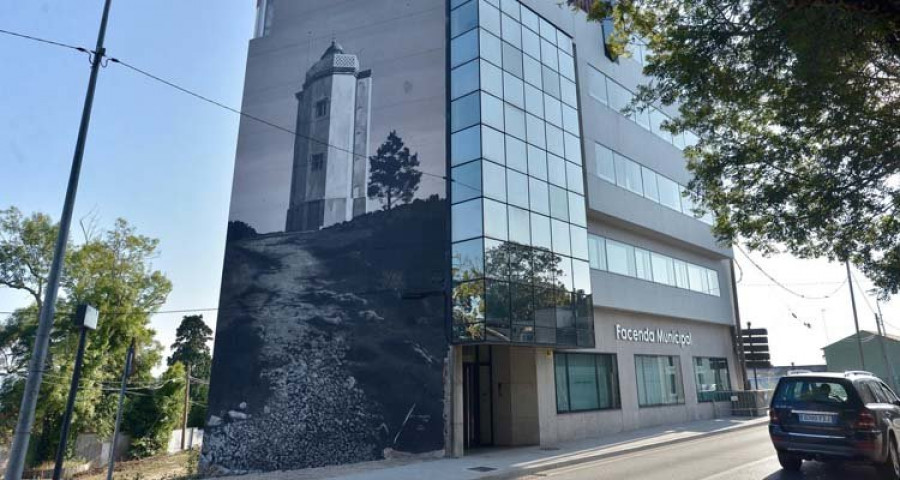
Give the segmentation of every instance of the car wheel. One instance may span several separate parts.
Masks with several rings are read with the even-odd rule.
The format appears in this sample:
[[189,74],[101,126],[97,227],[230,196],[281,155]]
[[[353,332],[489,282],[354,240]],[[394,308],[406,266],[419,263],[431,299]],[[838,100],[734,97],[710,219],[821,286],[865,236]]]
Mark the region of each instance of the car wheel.
[[802,465],[802,459],[798,456],[782,452],[777,453],[779,463],[785,471],[796,472],[800,470]]
[[891,437],[886,462],[880,465],[880,471],[882,478],[890,480],[900,480],[900,455],[898,455],[898,446],[895,438]]

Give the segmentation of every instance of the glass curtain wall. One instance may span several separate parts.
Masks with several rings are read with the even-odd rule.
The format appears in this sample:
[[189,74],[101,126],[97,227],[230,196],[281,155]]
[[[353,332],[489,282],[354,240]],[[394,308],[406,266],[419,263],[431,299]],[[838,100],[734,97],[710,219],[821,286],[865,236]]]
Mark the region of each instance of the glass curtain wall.
[[594,346],[594,342],[583,167],[573,42],[571,38],[515,0],[452,0],[450,16],[450,103],[453,296],[453,342],[504,342],[579,347]]

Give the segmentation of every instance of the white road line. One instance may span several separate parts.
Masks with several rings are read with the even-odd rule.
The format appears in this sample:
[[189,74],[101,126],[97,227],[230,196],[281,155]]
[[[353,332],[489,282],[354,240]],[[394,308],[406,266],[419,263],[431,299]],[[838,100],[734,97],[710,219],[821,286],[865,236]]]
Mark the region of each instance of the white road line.
[[711,476],[707,476],[699,480],[711,480],[727,476],[734,473],[739,472],[749,467],[764,463],[769,462],[777,458],[776,454],[768,457],[764,458],[748,463],[715,474]]

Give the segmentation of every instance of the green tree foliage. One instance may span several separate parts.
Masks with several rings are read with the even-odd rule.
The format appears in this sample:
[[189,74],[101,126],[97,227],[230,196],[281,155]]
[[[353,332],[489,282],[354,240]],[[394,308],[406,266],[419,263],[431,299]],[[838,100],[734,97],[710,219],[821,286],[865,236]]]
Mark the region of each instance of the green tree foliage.
[[695,188],[718,217],[714,230],[723,241],[745,240],[751,248],[768,253],[782,249],[804,258],[848,259],[861,268],[885,296],[900,290],[900,40],[900,9],[895,2],[724,0],[578,0],[593,20],[614,18],[613,50],[622,54],[627,40],[635,34],[647,40],[652,51],[644,71],[653,79],[640,90],[635,104],[639,109],[655,102],[677,106],[681,118],[667,124],[672,131],[692,130],[701,138],[700,144],[687,150]]
[[183,412],[183,400],[185,392],[185,369],[182,364],[175,362],[165,371],[157,384],[149,388],[137,389],[128,404],[123,430],[130,433],[133,439],[130,452],[133,457],[142,458],[157,455],[165,452],[172,432],[180,426]]
[[391,131],[387,139],[378,149],[376,155],[370,157],[370,179],[367,193],[370,198],[379,198],[385,205],[385,210],[390,210],[398,200],[408,204],[412,200],[418,188],[422,174],[418,169],[420,164],[418,158],[418,154],[411,154],[409,149],[395,131]]
[[180,363],[190,368],[191,376],[197,379],[190,387],[190,399],[192,403],[189,413],[188,426],[193,427],[203,427],[205,423],[206,409],[206,404],[208,396],[208,382],[211,366],[211,355],[209,343],[212,339],[212,331],[205,323],[202,315],[189,315],[184,317],[176,332],[176,339],[172,346],[172,354],[168,359],[168,366]]
[[[151,261],[157,254],[158,241],[139,234],[123,220],[117,220],[110,230],[97,233],[86,227],[83,240],[70,246],[66,259],[44,378],[38,403],[35,427],[41,434],[36,450],[38,461],[53,456],[72,372],[78,337],[77,329],[72,326],[72,316],[78,304],[89,303],[101,311],[97,330],[89,333],[81,381],[72,424],[73,437],[77,432],[111,433],[116,409],[115,389],[103,388],[118,385],[130,341],[135,339],[138,354],[131,382],[145,383],[154,381],[151,370],[160,360],[160,348],[149,325],[149,314],[163,304],[172,286],[162,273],[152,268]],[[0,387],[0,404],[4,413],[0,418],[0,437],[10,434],[18,414],[27,363],[33,346],[40,303],[52,254],[57,228],[46,215],[36,214],[26,217],[14,208],[0,211],[0,286],[28,292],[35,300],[31,306],[18,310],[0,324],[0,350],[7,374]]]

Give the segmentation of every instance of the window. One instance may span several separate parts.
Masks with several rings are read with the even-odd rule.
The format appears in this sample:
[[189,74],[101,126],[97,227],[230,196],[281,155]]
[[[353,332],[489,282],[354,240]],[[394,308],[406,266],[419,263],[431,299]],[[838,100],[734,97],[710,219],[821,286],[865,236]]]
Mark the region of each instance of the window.
[[680,358],[673,356],[657,356],[635,355],[635,365],[637,381],[639,406],[643,407],[678,404],[684,404],[684,397]]
[[451,67],[455,67],[475,58],[478,56],[478,30],[472,30],[467,33],[455,38],[451,42]]
[[614,157],[613,151],[598,143],[595,143],[595,174],[600,177],[612,183],[616,183]]
[[706,293],[708,292],[708,284],[707,286],[708,278],[704,268],[694,265],[688,264],[688,276],[690,289],[697,292]]
[[689,289],[689,281],[688,266],[685,262],[678,260],[674,260],[675,284],[678,288]]
[[598,270],[607,270],[606,261],[606,252],[605,239],[594,235],[588,235],[588,249],[590,264],[590,268]]
[[480,127],[476,126],[460,131],[451,135],[451,147],[452,155],[451,159],[452,165],[457,165],[477,159],[481,156],[481,146]]
[[605,354],[558,353],[554,355],[555,367],[555,379],[557,395],[557,409],[559,413],[607,409],[616,409],[620,407],[619,388],[617,372],[617,363],[615,355]]
[[671,286],[676,286],[673,259],[663,255],[655,253],[651,253],[651,259],[653,275],[653,278],[655,282]]
[[617,185],[640,195],[642,195],[642,182],[640,165],[621,155],[614,154],[615,158]]
[[455,37],[478,26],[478,2],[469,2],[451,12],[451,25],[450,32],[451,38]]
[[619,274],[634,277],[636,274],[636,269],[634,251],[634,247],[611,240],[606,240],[607,265],[608,271]]
[[488,62],[480,61],[480,69],[481,89],[499,98],[503,95],[503,73],[501,69]]
[[324,167],[324,154],[313,154],[311,158],[311,171],[321,171]]
[[589,95],[598,101],[604,104],[608,104],[607,89],[607,84],[605,75],[591,68],[589,78]]
[[657,182],[657,175],[654,171],[642,166],[641,168],[643,180],[643,192],[645,197],[658,203],[659,201],[659,192]]
[[680,212],[681,210],[681,201],[680,186],[673,181],[663,176],[659,175],[657,178],[659,190],[660,203],[667,207]]
[[849,396],[845,387],[840,381],[826,381],[822,379],[788,378],[780,383],[774,395],[774,401],[788,403],[803,402],[833,405],[839,407],[848,402]]
[[635,254],[636,274],[637,278],[650,281],[653,281],[651,255],[649,251],[637,248],[635,248]]
[[727,362],[726,358],[714,358],[696,357],[694,360],[694,366],[698,398],[699,402],[724,401],[728,401],[729,397],[724,395],[720,392],[727,392],[731,390],[730,379]]
[[720,289],[719,284],[718,273],[714,270],[707,269],[706,272],[708,279],[708,294],[716,296],[720,296]]
[[328,115],[329,105],[329,100],[327,97],[316,102],[315,106],[316,112],[316,117],[319,118],[324,117]]
[[607,81],[609,103],[609,107],[620,113],[630,102],[632,98],[631,92],[630,92],[618,84],[612,81]]

